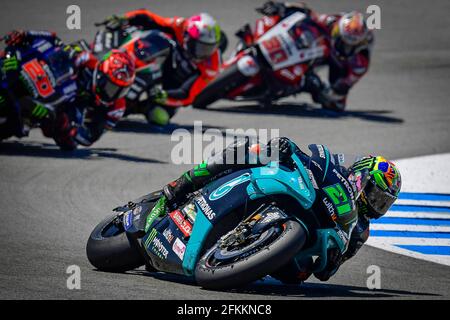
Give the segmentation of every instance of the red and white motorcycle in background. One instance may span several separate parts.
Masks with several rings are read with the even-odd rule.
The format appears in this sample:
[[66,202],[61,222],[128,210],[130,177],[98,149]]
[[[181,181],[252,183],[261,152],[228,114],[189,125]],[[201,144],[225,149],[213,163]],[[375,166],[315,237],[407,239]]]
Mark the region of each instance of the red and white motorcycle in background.
[[303,12],[297,12],[283,19],[265,16],[257,20],[254,32],[247,24],[245,32],[238,35],[241,39],[234,54],[224,65],[224,69],[196,98],[193,104],[194,108],[204,108],[220,99],[228,99],[240,101],[257,101],[264,106],[269,106],[275,100],[301,92],[305,81],[305,75],[309,72],[329,55],[329,39],[317,24]]

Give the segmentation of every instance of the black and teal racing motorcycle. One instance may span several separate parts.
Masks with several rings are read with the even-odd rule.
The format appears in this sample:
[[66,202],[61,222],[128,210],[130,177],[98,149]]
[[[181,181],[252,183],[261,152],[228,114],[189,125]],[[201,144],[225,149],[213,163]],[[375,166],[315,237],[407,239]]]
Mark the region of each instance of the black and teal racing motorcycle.
[[[311,209],[316,197],[316,192],[305,167],[297,155],[292,154],[292,163],[289,167],[277,162],[271,162],[264,166],[237,171],[214,181],[192,195],[190,199],[176,210],[171,212],[151,211],[163,193],[157,191],[115,209],[114,214],[99,223],[90,236],[87,246],[87,256],[93,266],[103,271],[122,272],[146,265],[147,270],[178,274],[193,278],[202,287],[212,289],[222,289],[240,286],[274,273],[293,259],[300,265],[309,263],[314,256],[313,272],[318,272],[324,269],[327,263],[327,250],[333,248],[345,251],[344,239],[332,226],[331,216],[328,221],[321,220]],[[333,166],[330,153],[325,149],[327,158],[322,159],[327,168]],[[333,203],[333,199],[328,199],[328,203]]]

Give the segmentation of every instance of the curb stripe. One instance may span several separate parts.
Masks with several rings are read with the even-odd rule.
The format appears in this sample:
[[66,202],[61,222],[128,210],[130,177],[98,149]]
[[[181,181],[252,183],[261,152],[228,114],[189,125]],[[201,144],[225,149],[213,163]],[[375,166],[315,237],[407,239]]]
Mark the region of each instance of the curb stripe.
[[427,193],[419,193],[401,192],[399,195],[399,199],[420,200],[445,201],[450,201],[450,194]]
[[426,225],[396,224],[378,224],[373,226],[372,225],[371,230],[379,230],[392,231],[425,232],[438,232],[440,233],[445,232],[449,232],[450,234],[450,226],[442,226]]
[[414,225],[423,225],[444,226],[450,226],[450,220],[448,219],[438,219],[416,218],[411,218],[389,217],[383,217],[376,221],[374,224],[400,224],[409,225],[407,224]]
[[430,206],[426,206],[420,205],[422,206],[408,205],[395,205],[395,204],[391,207],[390,211],[404,211],[425,212],[449,212],[450,214],[450,207],[442,207]]
[[441,255],[450,255],[450,246],[437,246],[407,245],[395,245],[398,247],[404,249],[410,250],[424,254]]
[[376,230],[371,230],[370,232],[370,236],[379,237],[394,237],[417,238],[431,238],[450,239],[450,232],[428,232],[406,231],[396,231]]

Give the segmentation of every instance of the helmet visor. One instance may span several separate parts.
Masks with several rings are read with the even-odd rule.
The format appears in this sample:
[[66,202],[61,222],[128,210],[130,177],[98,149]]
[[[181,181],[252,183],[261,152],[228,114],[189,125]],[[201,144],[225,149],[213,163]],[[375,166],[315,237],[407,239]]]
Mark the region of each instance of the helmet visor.
[[349,56],[353,54],[355,49],[355,46],[353,46],[344,42],[341,38],[337,38],[335,41],[335,47],[338,52],[343,56]]
[[206,43],[202,42],[193,39],[188,42],[188,50],[192,56],[196,58],[201,60],[209,58],[214,52],[217,48],[217,43]]
[[112,82],[110,78],[101,72],[98,72],[95,78],[95,83],[96,93],[102,101],[107,102],[112,102],[120,98],[125,96],[128,92],[130,87],[124,87],[119,85]]
[[370,208],[375,212],[378,217],[380,217],[386,213],[394,203],[397,199],[397,197],[391,194],[387,191],[381,190],[371,179],[367,184],[365,190],[365,197]]

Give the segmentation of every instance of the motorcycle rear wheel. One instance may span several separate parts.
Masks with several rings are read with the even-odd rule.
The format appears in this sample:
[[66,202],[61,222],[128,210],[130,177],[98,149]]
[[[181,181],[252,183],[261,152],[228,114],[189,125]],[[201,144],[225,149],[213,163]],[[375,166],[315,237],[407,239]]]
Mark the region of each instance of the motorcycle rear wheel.
[[87,256],[90,263],[99,270],[111,272],[123,272],[135,269],[145,264],[144,259],[140,252],[138,247],[128,237],[123,227],[115,223],[115,219],[121,219],[122,214],[115,214],[106,218],[96,226],[89,238],[86,249]]
[[241,73],[238,68],[237,64],[234,64],[221,73],[221,74],[204,88],[197,96],[192,104],[193,108],[202,109],[206,109],[208,105],[212,104],[218,100],[226,97],[230,92],[238,87],[243,84],[248,80],[248,77]]

